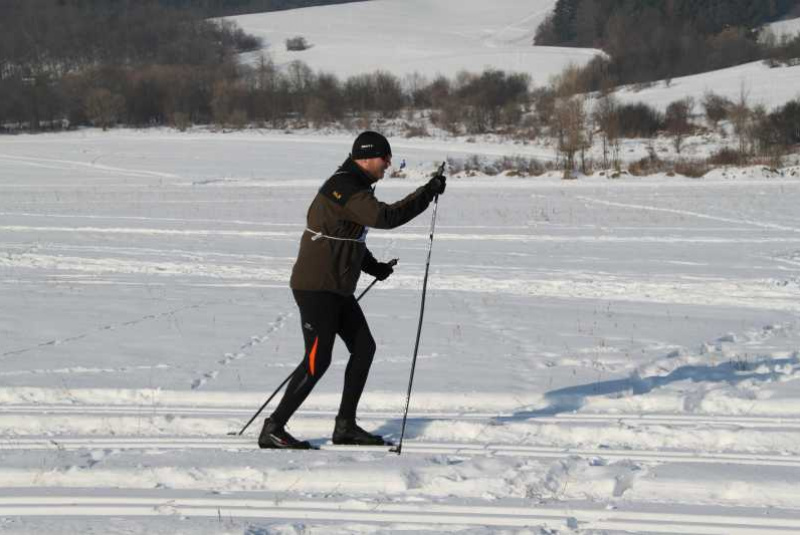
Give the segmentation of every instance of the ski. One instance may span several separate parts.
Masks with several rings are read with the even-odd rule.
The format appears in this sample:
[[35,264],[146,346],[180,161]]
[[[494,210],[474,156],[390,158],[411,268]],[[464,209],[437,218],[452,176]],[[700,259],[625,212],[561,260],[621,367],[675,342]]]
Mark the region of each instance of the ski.
[[328,442],[319,446],[319,449],[323,451],[341,451],[356,452],[360,451],[367,452],[384,452],[389,453],[395,448],[394,444],[374,445],[349,445],[339,444],[339,445]]
[[310,442],[311,448],[260,448],[265,451],[348,451],[355,452],[359,451],[368,452],[386,452],[397,453],[397,447],[393,442],[389,441],[381,445],[367,445],[345,444],[335,444],[329,440],[322,442],[316,441]]
[[396,453],[396,445],[371,445],[367,446],[351,445],[338,445],[330,443],[324,444],[312,444],[310,448],[301,449],[297,448],[262,448],[262,451],[273,451],[277,452],[292,451],[328,451],[351,452],[375,452]]

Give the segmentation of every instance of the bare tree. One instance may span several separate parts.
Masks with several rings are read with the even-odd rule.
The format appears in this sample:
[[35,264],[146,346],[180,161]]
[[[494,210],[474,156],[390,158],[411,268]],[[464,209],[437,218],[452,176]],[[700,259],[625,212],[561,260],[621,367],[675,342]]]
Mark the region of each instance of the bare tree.
[[246,94],[246,90],[242,84],[236,81],[228,81],[222,80],[215,83],[213,89],[213,95],[211,103],[212,113],[214,122],[223,128],[230,126],[237,128],[243,128],[247,121],[247,116],[245,110]]
[[718,126],[720,121],[727,119],[729,110],[732,104],[730,100],[712,92],[708,92],[703,95],[702,103],[707,118],[715,130]]
[[326,124],[338,119],[342,118],[344,109],[344,98],[342,92],[341,84],[336,76],[332,74],[319,73],[316,78],[315,83],[306,108],[306,114],[311,122],[319,126]]
[[621,165],[621,158],[620,135],[621,133],[619,115],[619,102],[612,94],[608,93],[601,96],[598,100],[595,106],[594,113],[595,121],[602,133],[603,151],[603,165],[607,169],[612,165],[619,172]]
[[428,80],[423,75],[418,72],[414,72],[405,76],[402,81],[402,88],[405,93],[411,96],[411,104],[415,107],[420,107],[421,101],[424,99],[423,94],[425,89],[429,84]]
[[109,89],[102,88],[91,90],[85,99],[85,106],[86,114],[90,121],[104,130],[113,125],[118,121],[121,114],[125,108],[125,101],[122,95],[112,93]]
[[691,96],[674,102],[668,105],[665,115],[665,124],[667,132],[673,136],[673,145],[677,153],[681,153],[682,148],[685,137],[691,133],[693,129],[691,122],[691,118],[694,106],[694,100]]
[[564,179],[575,178],[576,162],[576,154],[588,148],[588,141],[586,133],[586,107],[584,98],[579,96],[561,99],[557,102],[555,112],[555,126],[559,152],[563,159]]
[[259,121],[270,122],[273,127],[277,127],[280,120],[289,107],[288,99],[289,87],[288,81],[275,64],[271,58],[262,55],[252,74],[251,87],[253,103],[252,107],[254,118]]
[[587,93],[588,88],[583,77],[583,70],[574,64],[570,64],[559,74],[553,77],[550,81],[550,85],[555,88],[557,95],[561,97],[568,97],[573,95]]
[[739,99],[731,105],[729,111],[729,116],[733,125],[738,141],[738,151],[741,158],[745,159],[749,153],[748,140],[749,127],[753,114],[748,104],[749,100],[749,91],[746,87],[743,81],[740,86]]
[[375,106],[382,116],[387,117],[394,117],[402,108],[405,103],[405,97],[400,80],[394,75],[385,71],[377,71],[372,79],[373,85],[373,89],[375,96]]

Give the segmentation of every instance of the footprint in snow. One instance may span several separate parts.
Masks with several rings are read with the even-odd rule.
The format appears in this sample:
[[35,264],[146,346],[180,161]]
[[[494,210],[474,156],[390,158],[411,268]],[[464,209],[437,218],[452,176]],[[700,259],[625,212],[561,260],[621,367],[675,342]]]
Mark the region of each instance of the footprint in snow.
[[204,374],[201,378],[195,379],[191,386],[191,390],[196,390],[200,388],[204,385],[210,380],[212,380],[218,376],[219,371],[212,371]]

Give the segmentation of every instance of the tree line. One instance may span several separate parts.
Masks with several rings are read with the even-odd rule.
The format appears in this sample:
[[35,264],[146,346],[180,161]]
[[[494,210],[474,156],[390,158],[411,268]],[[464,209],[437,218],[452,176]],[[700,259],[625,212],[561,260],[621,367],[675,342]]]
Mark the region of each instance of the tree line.
[[[769,111],[762,105],[750,106],[746,90],[742,89],[739,98],[732,100],[710,92],[697,99],[689,97],[670,103],[664,113],[644,103],[623,104],[611,93],[588,95],[551,95],[545,116],[551,135],[556,141],[565,177],[571,176],[576,168],[589,173],[593,165],[598,163],[605,169],[622,170],[622,140],[632,138],[651,140],[661,136],[670,140],[677,158],[662,160],[648,140],[649,156],[629,166],[632,173],[645,175],[663,171],[671,171],[690,176],[702,176],[711,166],[726,165],[740,165],[757,162],[780,168],[782,158],[800,143],[800,98]],[[733,146],[728,144],[708,158],[700,161],[685,159],[681,155],[688,137],[717,131],[724,138],[733,136]],[[602,162],[587,161],[587,153],[598,137],[602,148]]]
[[34,87],[20,87],[16,95],[26,106],[14,107],[0,105],[0,125],[38,128],[91,125],[105,128],[116,125],[141,126],[166,125],[184,129],[192,125],[212,124],[222,128],[241,128],[250,124],[274,128],[311,126],[318,127],[351,121],[397,118],[414,110],[422,110],[430,115],[433,122],[452,132],[487,133],[519,126],[530,95],[530,81],[527,75],[491,70],[476,74],[463,72],[453,80],[442,76],[432,80],[416,75],[402,79],[390,73],[381,71],[340,79],[334,74],[314,71],[299,60],[280,68],[265,56],[255,65],[186,65],[158,64],[135,67],[105,65],[66,75],[56,83],[48,84],[46,92]]
[[[237,55],[241,52],[260,48],[262,43],[230,22],[204,19],[200,13],[166,7],[157,0],[4,0],[0,5],[0,123],[27,123],[33,130],[68,119],[74,124],[83,124],[92,113],[103,108],[103,124],[109,124],[108,116],[122,117],[123,109],[134,123],[159,121],[159,115],[172,110],[195,110],[195,103],[211,91],[214,81],[237,70]],[[179,89],[165,94],[163,79],[170,79]],[[152,109],[151,98],[171,100],[161,103],[159,110]]]
[[604,50],[609,56],[596,58],[585,70],[586,82],[595,90],[611,86],[665,79],[714,70],[761,59],[789,59],[800,51],[800,38],[781,42],[759,40],[759,29],[763,24],[789,14],[800,14],[800,0],[558,0],[552,13],[538,29],[534,41],[536,45],[548,45],[594,47]]
[[214,16],[338,3],[353,0],[1,0],[0,5],[0,126],[10,123],[27,124],[32,130],[64,123],[83,124],[89,121],[105,125],[121,120],[130,124],[164,124],[177,114],[181,121],[208,122],[211,116],[210,102],[215,83],[236,76],[236,55],[242,52],[262,48],[262,42],[229,22],[208,19]]
[[[663,28],[678,28],[689,27],[704,35],[715,35],[728,28],[741,28],[752,30],[789,14],[800,5],[797,0],[645,0],[557,0],[554,10],[538,31],[537,40],[545,41],[537,44],[590,47],[606,44],[609,40],[607,34],[610,22],[645,20],[655,14],[661,19]],[[629,30],[637,30],[636,26],[628,25]]]
[[300,61],[280,68],[266,57],[254,65],[241,65],[238,53],[263,47],[261,42],[231,22],[205,18],[205,7],[254,7],[258,2],[210,0],[196,3],[200,9],[183,10],[181,0],[4,0],[0,5],[0,128],[36,130],[80,125],[113,126],[173,125],[181,129],[193,124],[241,125],[251,123],[279,126],[290,120],[322,124],[372,112],[382,117],[396,116],[403,108],[438,108],[437,117],[445,124],[466,123],[470,131],[485,132],[514,121],[528,94],[529,79],[523,75],[489,71],[478,75],[463,74],[454,81],[441,77],[430,82],[418,76],[403,81],[388,73],[378,72],[340,80],[330,73],[314,72]]
[[367,0],[160,0],[161,4],[168,7],[199,10],[206,17],[217,17],[285,10],[315,6],[330,5],[355,2]]

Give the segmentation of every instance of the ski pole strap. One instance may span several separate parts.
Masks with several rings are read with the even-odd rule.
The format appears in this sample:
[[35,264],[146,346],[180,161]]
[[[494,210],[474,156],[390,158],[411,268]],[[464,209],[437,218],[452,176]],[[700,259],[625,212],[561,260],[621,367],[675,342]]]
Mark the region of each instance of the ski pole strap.
[[347,241],[361,243],[365,243],[366,239],[367,232],[367,228],[365,227],[361,235],[357,238],[345,238],[326,235],[319,231],[315,231],[309,228],[307,228],[304,230],[312,235],[311,240],[316,241],[320,239],[329,239],[339,241]]

